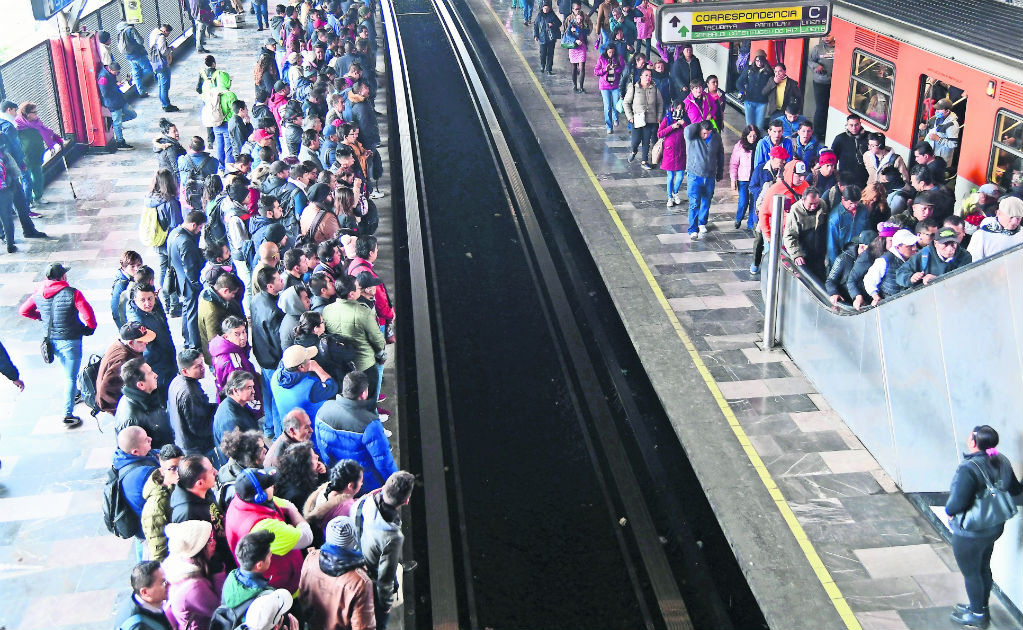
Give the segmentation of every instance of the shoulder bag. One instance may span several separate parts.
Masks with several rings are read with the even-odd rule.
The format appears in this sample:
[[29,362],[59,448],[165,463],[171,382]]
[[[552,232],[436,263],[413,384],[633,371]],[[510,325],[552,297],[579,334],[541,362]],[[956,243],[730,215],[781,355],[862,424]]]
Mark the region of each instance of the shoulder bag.
[[975,499],[972,505],[961,517],[961,527],[967,531],[974,531],[991,528],[1001,525],[1015,515],[1018,509],[1008,491],[1001,489],[994,485],[983,468],[975,461],[971,459],[971,461],[984,479],[985,487]]
[[41,356],[45,364],[53,364],[55,351],[51,338],[53,315],[54,301],[60,293],[71,287],[65,287],[52,296],[47,300],[48,304],[48,316],[46,320],[47,331],[40,345]]

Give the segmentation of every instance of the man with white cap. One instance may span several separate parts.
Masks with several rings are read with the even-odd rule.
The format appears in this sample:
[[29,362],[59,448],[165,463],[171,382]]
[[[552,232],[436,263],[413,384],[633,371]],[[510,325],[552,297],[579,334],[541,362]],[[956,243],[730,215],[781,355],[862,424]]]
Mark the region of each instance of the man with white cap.
[[293,604],[293,597],[284,589],[278,589],[263,593],[253,601],[246,612],[245,623],[241,626],[241,630],[276,630],[281,629],[298,630],[298,623],[294,616],[287,614]]
[[337,396],[338,388],[333,378],[314,359],[318,353],[317,346],[305,347],[298,345],[292,345],[285,350],[279,365],[271,380],[273,399],[281,418],[297,407],[305,410],[311,420],[315,421],[316,414],[323,403]]
[[984,220],[977,231],[972,235],[968,250],[975,262],[1010,248],[1023,242],[1023,230],[1020,225],[1023,220],[1023,200],[1016,197],[1005,197],[999,202],[995,217]]
[[372,581],[365,571],[366,559],[358,549],[358,542],[353,522],[349,516],[338,516],[331,520],[325,528],[325,544],[318,550],[311,550],[303,563],[299,589],[301,603],[310,627],[326,630],[361,630],[375,628],[374,590]]
[[891,297],[900,292],[902,288],[897,281],[897,274],[899,269],[917,250],[918,237],[907,229],[900,229],[893,235],[891,248],[881,256],[876,259],[865,275],[863,281],[866,292],[872,299],[872,305],[876,305],[883,299]]

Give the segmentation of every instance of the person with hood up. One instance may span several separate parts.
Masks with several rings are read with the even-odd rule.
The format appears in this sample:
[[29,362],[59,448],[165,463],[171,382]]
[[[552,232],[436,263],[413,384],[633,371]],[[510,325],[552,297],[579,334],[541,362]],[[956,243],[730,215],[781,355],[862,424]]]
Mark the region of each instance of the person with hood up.
[[178,480],[177,470],[184,453],[175,444],[168,444],[159,450],[159,468],[151,473],[142,490],[142,496],[145,503],[140,515],[142,532],[148,546],[151,559],[162,562],[168,556],[167,538],[164,527],[171,522],[170,496]]
[[390,476],[382,488],[365,495],[353,506],[352,515],[359,538],[359,547],[367,559],[368,573],[375,575],[375,594],[374,605],[378,629],[385,629],[393,601],[397,570],[399,569],[404,538],[402,531],[401,507],[407,504],[414,488],[415,476],[405,471],[397,471]]
[[870,211],[860,200],[862,196],[862,189],[854,184],[850,184],[842,191],[841,200],[830,212],[828,233],[827,262],[829,266],[838,256],[855,235],[870,227]]
[[174,442],[174,437],[165,403],[165,397],[158,388],[158,375],[143,359],[138,358],[127,361],[121,368],[121,375],[124,382],[122,389],[122,396],[118,403],[114,418],[116,434],[131,426],[141,426],[151,438],[153,447],[158,448]]
[[214,366],[213,357],[210,348],[210,344],[222,331],[221,325],[230,316],[241,318],[245,317],[243,310],[236,298],[243,289],[241,282],[233,273],[221,273],[211,285],[206,285],[200,294],[198,315],[201,349],[207,365]]
[[126,317],[128,322],[137,322],[157,335],[154,340],[148,343],[144,351],[145,360],[159,377],[158,391],[165,396],[168,388],[178,371],[175,361],[176,351],[166,315],[157,295],[156,288],[151,285],[138,285],[133,290],[132,297],[126,305]]
[[1015,246],[1023,242],[1023,230],[1020,225],[1023,220],[1023,200],[1009,196],[1001,199],[994,217],[985,219],[971,237],[968,251],[972,256],[974,261],[978,261]]
[[[785,164],[782,176],[762,195],[763,199],[762,205],[758,210],[758,229],[763,236],[766,245],[770,243],[772,232],[771,220],[773,212],[773,197],[781,194],[784,198],[784,210],[787,215],[792,205],[799,200],[808,187],[805,181],[807,171],[805,163],[794,160]],[[786,224],[784,215],[781,224],[783,228]]]
[[823,282],[826,274],[825,260],[826,256],[828,217],[828,213],[824,211],[820,193],[816,188],[807,188],[804,192],[802,198],[791,206],[784,226],[783,243],[794,263],[808,272],[819,282]]
[[751,56],[752,61],[744,68],[738,79],[736,88],[743,103],[746,124],[756,126],[760,128],[767,115],[768,98],[763,93],[764,89],[773,78],[773,72],[768,62],[766,53],[758,48]]
[[310,293],[307,287],[303,285],[294,285],[284,290],[280,295],[279,304],[284,313],[279,328],[279,335],[282,349],[294,345],[294,329],[298,325],[301,315],[309,310],[311,306]]
[[352,519],[347,516],[337,516],[328,523],[325,532],[325,541],[321,548],[311,550],[303,563],[300,580],[300,600],[308,623],[313,627],[328,630],[362,630],[376,628],[373,583],[366,572],[366,558],[358,549],[359,542]]
[[168,598],[164,609],[173,627],[179,630],[204,630],[208,628],[214,611],[220,603],[220,588],[226,575],[210,575],[209,561],[216,549],[216,540],[213,536],[213,524],[202,520],[190,520],[185,522],[171,523],[166,526],[169,554],[162,564],[168,583]]
[[259,531],[266,531],[273,534],[273,541],[270,546],[272,556],[269,566],[264,574],[269,585],[275,588],[284,588],[294,595],[298,592],[302,561],[302,550],[311,545],[313,538],[312,531],[296,506],[285,500],[274,496],[275,474],[247,468],[235,483],[235,497],[229,504],[226,517],[228,547],[238,552],[238,544],[246,535]]
[[305,347],[294,345],[285,350],[279,366],[273,375],[271,383],[273,398],[279,414],[282,418],[295,408],[302,407],[314,422],[316,415],[323,403],[335,397],[339,393],[335,380],[313,358],[319,353],[316,347]]
[[682,204],[681,193],[681,187],[685,176],[686,156],[686,141],[684,135],[684,129],[687,124],[684,104],[677,100],[660,122],[657,132],[657,137],[663,140],[663,150],[660,167],[666,174],[667,208]]
[[217,75],[213,82],[208,82],[203,92],[204,108],[204,124],[208,124],[213,130],[215,141],[215,156],[220,166],[220,170],[226,170],[228,164],[233,164],[234,158],[229,129],[229,122],[235,115],[233,105],[238,100],[236,95],[231,89],[231,79],[229,74],[222,70],[217,70]]

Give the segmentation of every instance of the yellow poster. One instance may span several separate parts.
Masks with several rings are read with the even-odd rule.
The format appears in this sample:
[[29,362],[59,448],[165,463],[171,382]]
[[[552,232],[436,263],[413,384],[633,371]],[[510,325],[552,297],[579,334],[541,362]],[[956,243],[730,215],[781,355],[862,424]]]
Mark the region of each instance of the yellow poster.
[[141,2],[143,0],[123,0],[124,9],[126,22],[130,24],[139,24],[143,23],[143,18]]

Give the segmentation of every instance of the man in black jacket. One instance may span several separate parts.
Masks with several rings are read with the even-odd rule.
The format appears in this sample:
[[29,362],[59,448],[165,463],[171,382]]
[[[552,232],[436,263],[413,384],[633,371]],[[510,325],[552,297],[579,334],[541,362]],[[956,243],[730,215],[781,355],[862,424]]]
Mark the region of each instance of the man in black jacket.
[[690,84],[694,81],[704,81],[704,76],[700,60],[693,55],[693,45],[688,43],[681,46],[682,56],[676,59],[671,68],[670,75],[672,86],[672,95],[674,99],[683,100],[690,94]]
[[231,146],[232,156],[236,161],[240,153],[243,146],[252,134],[254,130],[250,117],[248,108],[245,102],[241,100],[236,100],[232,105],[233,116],[228,123],[228,132]]
[[262,371],[264,382],[263,391],[264,433],[272,439],[282,432],[281,421],[273,400],[271,386],[273,375],[283,355],[279,334],[280,324],[284,317],[284,313],[278,306],[278,296],[285,284],[276,269],[267,267],[260,270],[257,274],[255,285],[258,292],[251,300],[251,316],[252,328],[251,341],[254,356]]
[[[151,630],[162,629],[171,630],[171,624],[162,609],[162,603],[167,600],[168,584],[163,570],[158,561],[144,561],[135,566],[131,574],[132,594],[121,608],[117,617],[117,627],[129,630]],[[134,622],[128,622],[134,618]]]
[[206,221],[206,215],[200,210],[193,210],[188,213],[183,223],[171,232],[167,240],[168,256],[176,274],[183,308],[182,333],[186,347],[195,348],[202,347],[198,323],[198,302],[202,287],[200,279],[201,271],[205,264],[205,257],[198,245],[199,234]]
[[534,33],[534,40],[539,44],[540,66],[540,73],[553,74],[552,70],[554,50],[561,35],[561,21],[551,9],[551,0],[543,0],[540,13],[536,17],[533,27]]
[[208,458],[198,455],[190,455],[181,459],[178,468],[179,482],[170,496],[171,522],[178,523],[193,520],[209,521],[213,527],[213,535],[216,540],[216,550],[210,564],[211,575],[218,573],[222,570],[232,570],[235,565],[226,539],[223,515],[215,500],[216,470]]
[[832,149],[838,157],[839,173],[845,172],[853,175],[853,183],[862,188],[866,185],[869,176],[863,161],[863,156],[868,150],[868,134],[862,127],[861,118],[855,114],[850,114],[847,118],[846,131],[840,134],[833,140]]
[[168,392],[168,404],[171,424],[175,434],[175,443],[188,455],[207,455],[213,450],[212,423],[216,408],[202,388],[200,382],[205,375],[205,365],[202,354],[198,349],[188,348],[178,353],[177,362],[179,373],[170,384]]
[[143,358],[135,358],[124,363],[121,368],[121,376],[123,381],[122,396],[118,402],[115,414],[115,431],[118,433],[129,426],[138,426],[143,428],[152,439],[152,448],[157,449],[175,441],[164,399],[160,394],[157,375]]

